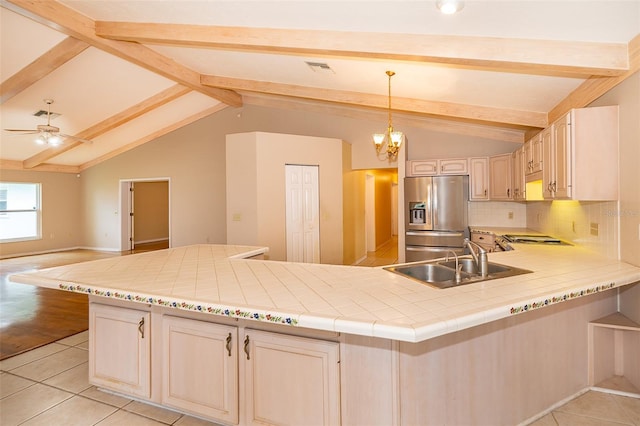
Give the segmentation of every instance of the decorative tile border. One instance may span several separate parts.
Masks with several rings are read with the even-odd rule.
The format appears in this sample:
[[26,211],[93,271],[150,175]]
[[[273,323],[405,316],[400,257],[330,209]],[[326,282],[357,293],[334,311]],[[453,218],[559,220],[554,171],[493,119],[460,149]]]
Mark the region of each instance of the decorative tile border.
[[511,307],[510,312],[512,315],[521,313],[558,303],[573,299],[592,294],[611,289],[611,288],[615,287],[615,282],[610,282],[610,283],[578,291],[571,292],[560,296],[554,296],[541,301],[538,301],[515,307]]
[[92,295],[120,300],[153,305],[189,311],[236,318],[267,322],[278,324],[294,326],[298,326],[298,319],[294,318],[249,311],[228,307],[220,307],[213,305],[188,303],[183,301],[175,301],[125,292],[114,291],[71,284],[60,283],[58,286],[61,290]]

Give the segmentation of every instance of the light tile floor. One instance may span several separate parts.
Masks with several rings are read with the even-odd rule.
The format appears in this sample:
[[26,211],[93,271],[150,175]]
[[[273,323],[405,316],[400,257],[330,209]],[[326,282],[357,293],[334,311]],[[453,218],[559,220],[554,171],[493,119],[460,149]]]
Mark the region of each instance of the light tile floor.
[[[159,425],[194,426],[216,425],[205,421],[100,391],[88,383],[88,372],[87,331],[22,354],[0,361],[0,424],[4,426],[25,425],[65,426],[114,425],[148,426]],[[590,391],[558,408],[530,425],[532,426],[640,426],[640,399]]]
[[0,361],[0,425],[5,426],[23,425],[28,426],[82,426],[99,425],[164,426],[168,425],[185,426],[202,426],[215,424],[203,420],[103,392],[88,383],[88,332],[83,332],[22,354]]

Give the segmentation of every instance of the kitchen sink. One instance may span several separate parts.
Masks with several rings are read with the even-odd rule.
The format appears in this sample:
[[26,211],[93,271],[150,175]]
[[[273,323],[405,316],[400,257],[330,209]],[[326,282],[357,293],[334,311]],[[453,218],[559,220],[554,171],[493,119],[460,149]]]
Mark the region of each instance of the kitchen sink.
[[[479,273],[477,265],[473,258],[459,258],[459,266],[462,266],[461,271],[471,274],[477,274]],[[488,274],[503,273],[509,271],[513,268],[507,266],[489,262],[488,265]],[[439,262],[438,261],[438,265],[444,266],[448,268],[455,269],[455,260],[449,260],[451,261]]]
[[459,257],[458,262],[462,267],[460,273],[460,281],[456,282],[455,260],[421,262],[391,266],[382,268],[389,271],[441,289],[490,280],[531,273],[532,271],[499,264],[491,262],[488,263],[488,274],[485,278],[479,274],[477,266],[473,258],[469,257]]

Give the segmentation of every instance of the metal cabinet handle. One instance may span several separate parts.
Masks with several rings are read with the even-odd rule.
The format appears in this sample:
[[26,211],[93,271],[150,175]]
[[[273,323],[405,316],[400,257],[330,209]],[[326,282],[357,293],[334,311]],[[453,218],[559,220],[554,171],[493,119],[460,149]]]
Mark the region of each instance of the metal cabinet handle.
[[249,338],[248,334],[245,338],[244,343],[244,351],[246,355],[247,358],[245,359],[250,360],[249,345]]
[[510,189],[507,189],[507,197],[510,197]]
[[226,348],[228,352],[228,353],[229,358],[232,354],[231,349],[232,333],[229,333],[226,339]]
[[142,339],[144,339],[144,327],[145,321],[144,323],[144,318],[143,316],[139,322],[138,326],[138,330],[140,334]]
[[487,191],[485,188],[484,192],[484,196],[487,196]]

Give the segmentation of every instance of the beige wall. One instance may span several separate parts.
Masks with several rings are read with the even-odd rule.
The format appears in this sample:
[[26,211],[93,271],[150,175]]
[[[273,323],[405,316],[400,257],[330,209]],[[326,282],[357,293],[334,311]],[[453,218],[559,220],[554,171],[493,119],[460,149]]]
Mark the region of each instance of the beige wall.
[[[341,140],[259,132],[227,135],[227,207],[229,215],[227,219],[227,242],[269,246],[269,260],[286,260],[285,186],[285,164],[319,166],[320,230],[320,263],[343,264],[343,181],[343,144]],[[251,168],[255,163],[255,176]]]
[[7,243],[0,244],[0,256],[4,257],[9,256],[59,250],[77,247],[83,245],[83,233],[80,225],[82,216],[81,199],[80,195],[81,179],[74,174],[4,170],[0,170],[0,180],[12,182],[41,183],[42,213],[41,225],[42,239],[38,240]]
[[148,242],[152,242],[169,239],[169,181],[156,181],[152,182],[134,182],[134,243],[137,244]]

